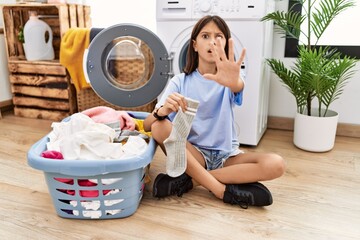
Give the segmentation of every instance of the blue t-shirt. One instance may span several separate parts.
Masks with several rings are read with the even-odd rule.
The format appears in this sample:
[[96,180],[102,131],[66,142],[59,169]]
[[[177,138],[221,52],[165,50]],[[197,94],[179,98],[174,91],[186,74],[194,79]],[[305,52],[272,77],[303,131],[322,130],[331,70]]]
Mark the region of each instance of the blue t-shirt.
[[[187,140],[195,146],[206,149],[214,150],[218,150],[230,152],[234,144],[238,144],[237,134],[235,129],[233,108],[237,105],[241,105],[242,101],[242,91],[234,94],[228,87],[225,87],[212,80],[205,79],[197,70],[186,76],[184,73],[176,75],[170,80],[157,105],[157,107],[163,105],[168,95],[176,92],[186,97],[199,101],[199,106]],[[174,112],[169,115],[170,120],[172,121],[176,113]]]

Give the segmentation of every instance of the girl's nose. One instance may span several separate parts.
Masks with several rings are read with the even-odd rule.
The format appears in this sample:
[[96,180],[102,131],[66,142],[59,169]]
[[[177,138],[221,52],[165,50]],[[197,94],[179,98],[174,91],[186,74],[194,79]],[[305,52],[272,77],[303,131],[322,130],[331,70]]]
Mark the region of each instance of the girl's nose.
[[211,44],[212,44],[216,46],[216,42],[219,40],[221,40],[221,38],[217,37],[213,38],[212,37]]

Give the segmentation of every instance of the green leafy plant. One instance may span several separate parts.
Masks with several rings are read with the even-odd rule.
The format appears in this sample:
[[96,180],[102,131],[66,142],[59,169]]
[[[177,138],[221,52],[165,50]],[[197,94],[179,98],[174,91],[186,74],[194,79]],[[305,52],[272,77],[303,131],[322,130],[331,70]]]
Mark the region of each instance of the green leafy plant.
[[24,38],[24,34],[23,27],[19,27],[18,38],[18,40],[22,43],[24,43],[25,42]]
[[[298,56],[293,67],[289,68],[284,65],[284,63],[276,59],[268,59],[266,60],[270,67],[295,98],[297,106],[297,112],[311,116],[311,111],[313,100],[317,98],[318,108],[318,116],[325,116],[331,104],[340,97],[348,80],[352,77],[355,72],[353,69],[356,64],[357,60],[351,57],[342,54],[335,49],[332,49],[328,46],[318,46],[319,40],[325,31],[336,16],[345,10],[355,5],[355,2],[351,0],[293,0],[293,5],[288,12],[281,11],[277,11],[270,13],[263,17],[262,21],[273,21],[276,27],[275,31],[289,38],[293,38],[299,41],[298,52]],[[302,31],[301,25],[306,24],[307,28],[306,32]],[[300,4],[301,8],[300,12],[293,9]],[[311,45],[312,38],[315,38],[315,44]],[[301,39],[307,39],[303,43]],[[317,6],[314,5],[318,2]]]

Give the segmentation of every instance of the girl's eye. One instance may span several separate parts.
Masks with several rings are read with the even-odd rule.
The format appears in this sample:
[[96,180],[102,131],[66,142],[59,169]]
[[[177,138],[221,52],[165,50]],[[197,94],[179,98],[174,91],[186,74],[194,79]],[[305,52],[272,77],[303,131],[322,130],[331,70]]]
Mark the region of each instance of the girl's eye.
[[225,37],[222,35],[217,35],[217,38],[221,38],[221,39]]
[[204,34],[201,36],[205,39],[209,38],[210,37],[206,34]]

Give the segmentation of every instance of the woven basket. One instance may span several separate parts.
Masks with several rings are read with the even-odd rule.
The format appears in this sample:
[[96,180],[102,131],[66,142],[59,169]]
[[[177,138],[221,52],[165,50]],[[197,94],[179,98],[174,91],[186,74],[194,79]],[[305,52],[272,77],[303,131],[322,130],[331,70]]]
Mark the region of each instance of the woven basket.
[[[128,58],[118,59],[114,62],[112,62],[109,68],[114,79],[113,83],[121,88],[124,88],[129,90],[141,87],[148,82],[141,79],[149,80],[152,74],[154,67],[154,62],[153,55],[149,47],[145,43],[141,43],[141,50],[143,54],[145,61],[139,61],[138,59],[134,59]],[[77,100],[78,110],[80,112],[93,107],[100,106],[107,106],[117,110],[125,110],[134,111],[151,112],[154,108],[157,102],[156,100],[145,105],[137,107],[131,108],[127,108],[116,106],[110,103],[105,101],[101,98],[94,92],[92,88],[85,88],[76,93]],[[123,39],[131,40],[137,43],[138,39],[130,37],[124,37]]]
[[102,99],[94,92],[92,88],[85,88],[76,93],[77,97],[78,111],[80,112],[93,107],[101,106],[105,106],[110,107],[116,110],[127,110],[136,111],[151,112],[154,108],[157,102],[156,100],[146,105],[134,108],[125,108],[117,106],[114,105],[107,102]]

